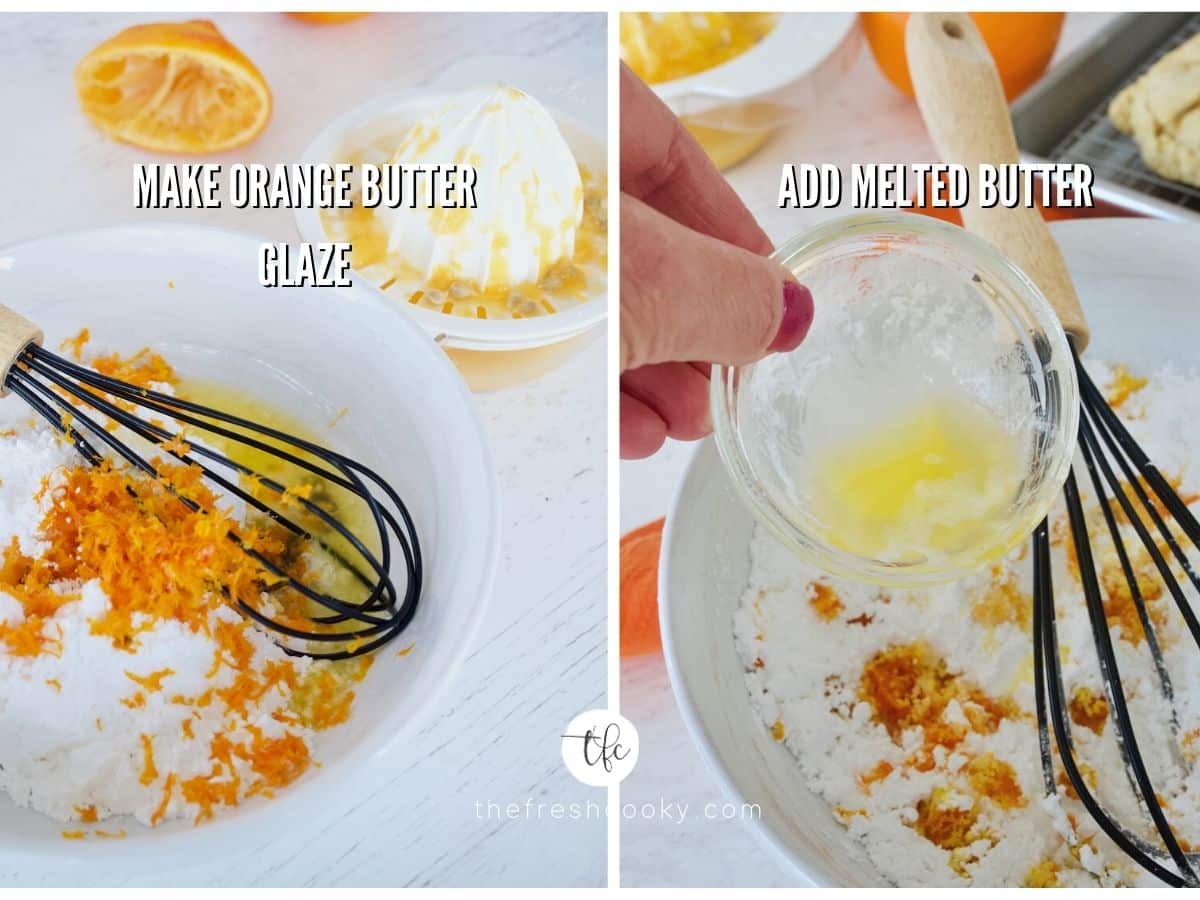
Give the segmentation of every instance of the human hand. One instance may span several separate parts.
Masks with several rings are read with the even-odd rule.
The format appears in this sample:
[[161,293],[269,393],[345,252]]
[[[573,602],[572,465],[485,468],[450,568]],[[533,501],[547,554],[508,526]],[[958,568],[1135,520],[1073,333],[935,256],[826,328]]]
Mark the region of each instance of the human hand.
[[773,352],[794,350],[806,336],[813,317],[812,296],[785,268],[764,257],[773,250],[770,240],[697,142],[646,85],[621,64],[621,238],[620,433],[622,458],[642,458],[657,452],[667,437],[694,441],[710,432],[709,364],[745,365]]

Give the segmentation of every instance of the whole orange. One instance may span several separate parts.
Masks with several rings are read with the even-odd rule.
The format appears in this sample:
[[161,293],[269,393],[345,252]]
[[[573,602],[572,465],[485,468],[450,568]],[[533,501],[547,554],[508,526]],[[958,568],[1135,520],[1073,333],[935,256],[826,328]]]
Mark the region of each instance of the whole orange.
[[[1033,84],[1048,66],[1059,38],[1065,13],[1030,12],[1026,13],[969,13],[994,57],[1008,99],[1012,100]],[[861,23],[878,66],[891,83],[910,97],[914,96],[905,50],[905,29],[909,13],[880,12],[872,13],[860,13]]]
[[662,647],[658,616],[657,589],[658,568],[664,520],[660,518],[624,535],[620,542],[620,656],[624,658],[661,652]]
[[369,14],[365,12],[288,12],[289,16],[314,24],[338,24],[360,18]]

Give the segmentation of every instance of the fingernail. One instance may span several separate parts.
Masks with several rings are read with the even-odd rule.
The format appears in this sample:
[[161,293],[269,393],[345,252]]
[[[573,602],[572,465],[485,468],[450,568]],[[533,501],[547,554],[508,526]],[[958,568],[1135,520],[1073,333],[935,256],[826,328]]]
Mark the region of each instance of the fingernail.
[[796,349],[804,339],[812,323],[814,312],[813,301],[810,291],[799,283],[788,280],[783,285],[783,314],[779,329],[774,339],[768,348],[769,352],[786,352]]

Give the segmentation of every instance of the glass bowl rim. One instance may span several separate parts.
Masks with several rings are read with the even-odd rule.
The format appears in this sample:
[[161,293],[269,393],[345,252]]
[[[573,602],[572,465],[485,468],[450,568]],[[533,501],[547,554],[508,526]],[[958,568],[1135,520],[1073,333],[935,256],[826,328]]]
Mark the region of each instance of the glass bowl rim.
[[[1048,514],[1066,479],[1075,456],[1080,400],[1072,348],[1056,312],[1044,294],[1022,269],[986,240],[962,228],[928,216],[905,212],[870,212],[839,217],[814,226],[781,243],[769,258],[791,270],[797,257],[813,258],[851,239],[871,236],[930,238],[1000,277],[1052,346],[1050,357],[1064,360],[1059,384],[1062,400],[1060,456],[1037,488],[1032,506],[1038,514],[1030,517],[1031,529]],[[969,569],[940,566],[887,566],[831,546],[797,524],[775,503],[756,476],[734,423],[735,385],[740,372],[756,364],[741,366],[713,364],[710,383],[710,405],[715,443],[725,468],[736,489],[757,520],[798,557],[828,573],[886,587],[909,588],[949,583],[969,575],[986,564]],[[1007,550],[1011,550],[1023,538],[1017,537]]]

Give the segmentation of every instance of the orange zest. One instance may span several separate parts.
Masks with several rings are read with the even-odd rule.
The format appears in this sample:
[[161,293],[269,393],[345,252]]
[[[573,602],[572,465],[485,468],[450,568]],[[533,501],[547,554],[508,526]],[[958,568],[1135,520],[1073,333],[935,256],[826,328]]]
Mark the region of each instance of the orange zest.
[[163,794],[160,802],[151,817],[151,825],[155,826],[161,823],[165,816],[169,806],[176,781],[176,777],[174,773],[169,773],[164,783]]
[[60,346],[60,350],[69,354],[75,361],[81,361],[83,348],[87,344],[90,339],[90,332],[88,328],[83,328],[76,335],[61,342]]
[[1148,384],[1148,378],[1135,376],[1122,364],[1114,364],[1112,371],[1112,380],[1108,390],[1107,399],[1110,406],[1115,409],[1120,407],[1131,396],[1139,391]]
[[[263,587],[264,569],[226,536],[237,529],[233,521],[217,509],[214,495],[202,483],[199,468],[179,466],[169,469],[159,460],[160,470],[169,472],[169,480],[135,479],[108,466],[72,468],[52,491],[52,501],[40,525],[39,536],[49,545],[40,560],[21,559],[11,547],[6,553],[0,584],[17,590],[30,621],[45,617],[67,601],[50,589],[55,584],[99,580],[112,608],[91,623],[92,633],[109,637],[116,647],[133,652],[139,634],[161,619],[177,620],[195,631],[207,630],[208,615],[227,602],[223,592],[227,590],[231,598],[255,601]],[[249,544],[268,554],[282,551],[280,540],[253,533],[242,536]],[[176,492],[199,503],[202,511],[193,512],[178,499]],[[11,636],[0,634],[17,654]]]
[[252,740],[240,742],[219,734],[213,739],[212,748],[213,769],[209,775],[193,777],[182,782],[181,793],[185,800],[199,808],[197,823],[211,818],[215,807],[236,805],[243,785],[234,765],[235,758],[248,762],[251,770],[257,777],[245,792],[247,796],[269,794],[271,790],[291,784],[310,768],[312,760],[306,743],[295,734],[287,733],[277,738],[268,738],[255,726],[247,725]]
[[[970,730],[980,734],[993,734],[1003,719],[1019,717],[1019,708],[1008,698],[994,698],[959,674],[951,672],[945,661],[923,642],[893,645],[878,652],[865,665],[860,681],[858,694],[871,708],[874,720],[883,725],[894,742],[900,746],[903,732],[918,725],[923,730],[923,745],[905,763],[918,771],[931,771],[936,763],[935,748],[956,749]],[[944,715],[951,701],[959,701],[966,723],[947,721]]]
[[1075,688],[1068,703],[1068,711],[1071,719],[1075,724],[1089,729],[1098,735],[1103,734],[1109,715],[1109,707],[1106,697],[1101,693],[1097,693],[1085,686],[1080,685]]
[[996,757],[991,753],[985,753],[971,760],[967,765],[966,770],[971,787],[980,795],[988,798],[1002,809],[1012,809],[1025,806],[1027,801],[1020,786],[1014,769],[1009,763]]
[[1054,860],[1047,858],[1034,865],[1024,877],[1023,886],[1030,888],[1051,888],[1059,886],[1058,876],[1059,872],[1058,867]]
[[155,765],[152,739],[150,735],[144,733],[140,735],[143,755],[142,769],[139,781],[144,786],[148,786],[157,779],[159,774]]
[[972,843],[977,837],[975,828],[979,813],[977,804],[964,805],[949,788],[937,787],[917,803],[917,817],[913,825],[914,829],[929,841],[946,850],[954,850]]
[[[310,673],[294,694],[293,705],[305,713],[304,719],[314,730],[323,731],[341,724],[348,720],[355,697],[354,691],[347,688],[345,680],[332,669],[324,668]],[[359,666],[351,676],[351,681],[362,681],[373,662],[373,657],[359,657],[354,660]]]
[[143,388],[148,388],[155,384],[174,384],[177,380],[173,367],[159,354],[144,348],[130,356],[124,357],[114,353],[97,356],[90,361],[89,365],[101,374]]
[[0,587],[23,607],[24,619],[16,624],[0,623],[0,640],[10,655],[24,657],[43,655],[57,655],[61,650],[61,643],[45,627],[61,606],[78,599],[78,592],[54,589],[56,578],[51,564],[44,559],[35,559],[22,554],[17,539],[13,537],[0,558]]
[[94,805],[86,805],[84,806],[75,806],[74,810],[80,821],[86,824],[92,824],[98,822],[98,813]]
[[865,792],[869,793],[870,786],[888,777],[894,770],[894,766],[885,760],[881,760],[871,769],[857,776],[856,780]]
[[811,584],[812,594],[809,600],[810,605],[819,618],[825,621],[830,621],[837,617],[844,609],[844,605],[831,585],[824,581],[816,581]]
[[[263,656],[253,623],[226,610],[239,602],[259,606],[263,592],[280,580],[229,537],[232,533],[282,569],[295,573],[298,564],[289,558],[286,533],[276,525],[244,526],[218,507],[217,497],[204,483],[199,469],[174,460],[155,459],[158,478],[134,475],[109,465],[76,465],[44,480],[36,498],[46,509],[37,529],[38,557],[26,556],[15,539],[0,554],[0,588],[20,604],[24,619],[0,625],[0,651],[15,656],[61,655],[63,630],[54,619],[64,605],[78,599],[77,585],[97,581],[109,601],[106,609],[87,622],[92,634],[108,639],[115,648],[135,654],[142,634],[169,620],[209,639],[214,647],[208,678],[215,681],[194,696],[171,692],[168,703],[189,708],[180,725],[184,739],[196,740],[195,721],[211,706],[223,730],[206,739],[211,770],[188,777],[166,769],[166,758],[155,760],[156,734],[140,732],[140,753],[131,753],[130,764],[143,787],[163,790],[150,822],[156,826],[169,814],[173,799],[192,804],[201,820],[252,795],[268,796],[303,775],[313,764],[305,738],[290,728],[327,729],[348,720],[355,697],[353,686],[367,675],[372,657],[298,668],[292,659]],[[89,362],[98,371],[140,386],[176,383],[175,372],[161,356],[146,349],[126,358],[111,353]],[[146,707],[148,695],[161,693],[176,673],[170,666],[147,671],[131,666],[123,671],[134,690],[119,701],[133,711]],[[88,338],[86,330],[68,341],[70,354],[82,357]],[[272,698],[270,730],[256,724],[266,697]],[[94,822],[95,807],[76,808],[81,821]],[[303,487],[288,494],[295,501],[308,495]],[[187,452],[182,437],[174,449]],[[46,683],[61,690],[55,678]]]
[[125,676],[149,693],[156,693],[162,691],[162,684],[163,680],[175,674],[175,670],[168,667],[143,676],[137,675],[125,669]]

